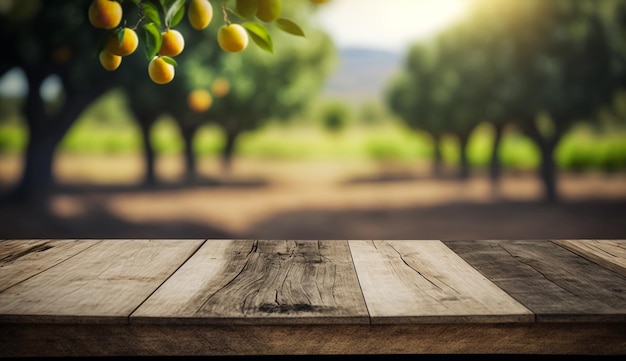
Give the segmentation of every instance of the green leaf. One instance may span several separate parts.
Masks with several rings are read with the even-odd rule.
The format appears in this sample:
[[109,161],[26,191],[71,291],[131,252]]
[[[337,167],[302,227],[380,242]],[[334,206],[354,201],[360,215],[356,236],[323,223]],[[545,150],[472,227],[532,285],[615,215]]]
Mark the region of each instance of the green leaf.
[[139,6],[142,0],[132,0],[132,2],[136,4],[138,6]]
[[116,35],[118,40],[118,41],[120,47],[123,43],[124,38],[125,34],[125,30],[123,27],[121,30],[117,31]]
[[185,2],[187,0],[162,0],[161,3],[163,7],[165,15],[165,23],[167,27],[172,27],[172,21],[178,14],[181,8],[184,8]]
[[290,20],[284,18],[280,18],[276,20],[276,24],[278,27],[280,29],[287,33],[297,36],[305,37],[305,35],[303,31],[297,24]]
[[176,0],[159,0],[159,2],[162,6],[165,9],[171,6]]
[[171,57],[165,56],[160,57],[167,63],[172,65],[174,66],[178,66],[176,60]]
[[155,23],[159,28],[161,25],[161,20],[159,11],[156,5],[152,3],[148,2],[143,2],[141,5],[141,9],[143,13],[149,21]]
[[258,23],[254,22],[248,22],[241,25],[246,29],[246,30],[254,42],[262,49],[268,52],[273,54],[273,42],[270,34],[268,30],[262,25]]
[[161,32],[156,24],[151,22],[143,26],[145,39],[144,38],[145,49],[146,55],[148,59],[152,59],[158,52],[161,46],[162,42],[162,36]]
[[185,6],[181,7],[175,15],[174,15],[169,24],[170,27],[174,27],[180,23],[184,17],[185,13]]

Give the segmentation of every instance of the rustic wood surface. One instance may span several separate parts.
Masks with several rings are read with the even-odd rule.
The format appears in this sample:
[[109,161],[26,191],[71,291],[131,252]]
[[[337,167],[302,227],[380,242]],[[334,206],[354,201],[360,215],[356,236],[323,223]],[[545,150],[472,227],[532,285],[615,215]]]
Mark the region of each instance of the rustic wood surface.
[[[193,325],[138,325],[30,324],[10,324],[0,328],[0,355],[12,357],[39,357],[62,356],[66,357],[175,356],[183,356],[334,355],[347,355],[355,359],[354,355],[385,355],[384,359],[395,360],[394,355],[406,355],[405,359],[424,360],[430,354],[447,356],[429,359],[447,360],[449,355],[459,354],[459,360],[505,360],[514,355],[513,359],[527,360],[523,355],[556,355],[558,361],[562,355],[598,355],[623,356],[626,352],[626,326],[616,323],[574,323],[422,324],[348,325]],[[598,360],[592,357],[580,360]]]
[[626,354],[626,276],[617,271],[624,263],[624,241],[600,240],[524,241],[286,241],[218,240],[0,240],[0,356],[234,355],[321,354],[514,353],[616,355]]
[[0,321],[21,322],[127,322],[129,314],[137,307],[200,246],[201,241],[166,240],[113,240],[98,243],[78,254],[0,293]]
[[554,242],[576,253],[597,263],[602,266],[612,270],[626,277],[626,241],[622,240],[555,240]]
[[438,322],[530,322],[534,320],[532,313],[508,295],[455,254],[440,241],[350,241],[350,246],[366,303],[373,323]]
[[445,241],[446,245],[504,290],[535,313],[537,321],[620,322],[626,322],[626,278],[599,265],[575,254],[553,242],[545,241]]
[[270,323],[369,323],[368,314],[358,283],[347,241],[250,241],[208,240],[194,256],[132,315],[131,322],[187,322],[242,324]]
[[0,292],[37,274],[46,270],[96,244],[99,241],[87,240],[60,240],[56,241],[46,240],[0,240]]

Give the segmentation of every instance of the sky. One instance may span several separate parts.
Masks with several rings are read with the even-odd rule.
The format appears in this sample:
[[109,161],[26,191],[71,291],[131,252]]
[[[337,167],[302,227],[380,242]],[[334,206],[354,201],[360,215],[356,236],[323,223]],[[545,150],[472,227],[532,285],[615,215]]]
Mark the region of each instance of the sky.
[[330,0],[321,6],[315,17],[321,27],[330,33],[338,47],[360,47],[401,52],[414,42],[426,39],[464,15],[467,8],[468,0]]

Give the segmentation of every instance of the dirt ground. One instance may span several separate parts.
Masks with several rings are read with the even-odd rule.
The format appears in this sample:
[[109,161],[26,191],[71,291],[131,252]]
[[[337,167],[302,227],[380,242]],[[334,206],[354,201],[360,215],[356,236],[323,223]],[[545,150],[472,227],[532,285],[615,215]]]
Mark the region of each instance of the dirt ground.
[[[59,187],[49,201],[29,205],[0,203],[0,239],[53,238],[154,238],[315,239],[483,239],[626,238],[626,174],[563,174],[559,176],[560,203],[548,204],[541,201],[541,185],[533,173],[507,173],[496,190],[484,174],[478,173],[465,183],[451,178],[434,180],[429,174],[428,166],[406,164],[384,165],[353,161],[333,162],[325,161],[301,163],[263,160],[237,159],[230,177],[221,176],[219,163],[211,159],[201,161],[198,180],[181,182],[181,161],[173,157],[160,159],[156,169],[163,184],[149,188],[139,186],[143,171],[141,159],[134,157],[93,157],[64,155],[57,158],[55,166]],[[5,191],[18,178],[21,165],[17,157],[0,157],[0,185]]]

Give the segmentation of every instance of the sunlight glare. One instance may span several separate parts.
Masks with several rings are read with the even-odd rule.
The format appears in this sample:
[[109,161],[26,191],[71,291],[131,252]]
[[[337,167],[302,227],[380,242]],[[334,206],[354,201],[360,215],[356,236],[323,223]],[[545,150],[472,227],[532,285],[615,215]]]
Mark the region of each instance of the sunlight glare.
[[322,7],[316,15],[321,27],[329,32],[331,36],[339,47],[363,47],[398,51],[402,51],[411,43],[425,40],[466,14],[468,7],[468,0],[389,0],[385,1],[341,0],[331,0]]

